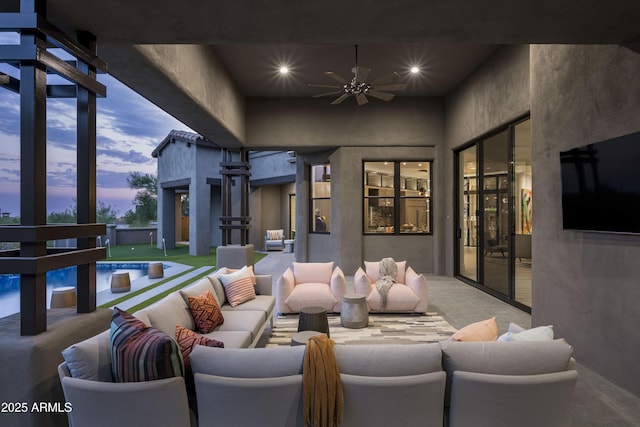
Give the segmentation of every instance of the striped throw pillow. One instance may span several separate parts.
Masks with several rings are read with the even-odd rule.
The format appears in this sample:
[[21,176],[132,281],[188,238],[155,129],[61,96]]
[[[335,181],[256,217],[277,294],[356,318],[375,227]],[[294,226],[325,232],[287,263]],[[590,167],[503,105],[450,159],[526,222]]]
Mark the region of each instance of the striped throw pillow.
[[205,337],[179,325],[176,325],[176,340],[180,348],[186,370],[188,371],[190,367],[189,354],[192,352],[196,345],[201,345],[211,347],[217,347],[224,348],[224,342]]
[[283,231],[281,230],[268,230],[269,240],[278,240],[282,239],[283,235]]
[[228,274],[222,274],[218,276],[224,288],[226,298],[230,305],[234,307],[242,303],[256,298],[255,290],[246,266],[236,272]]
[[203,333],[208,333],[213,332],[214,328],[224,323],[224,318],[219,306],[212,293],[208,290],[196,297],[188,297],[188,305],[191,313],[194,319],[195,327],[196,331]]
[[147,381],[179,376],[184,376],[184,364],[181,352],[175,340],[160,330],[148,326],[138,319],[126,312],[116,307],[113,312],[112,317],[110,335],[110,343],[112,359],[112,370],[114,382],[130,382]]

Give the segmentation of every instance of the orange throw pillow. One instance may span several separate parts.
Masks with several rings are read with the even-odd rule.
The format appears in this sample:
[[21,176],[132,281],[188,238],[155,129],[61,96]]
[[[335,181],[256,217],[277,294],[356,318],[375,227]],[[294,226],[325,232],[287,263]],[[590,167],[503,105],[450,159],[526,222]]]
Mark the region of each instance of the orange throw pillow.
[[215,298],[211,292],[207,290],[200,296],[188,298],[188,305],[191,313],[194,319],[196,332],[204,333],[210,333],[218,326],[224,323],[224,319],[219,306]]
[[451,341],[494,341],[497,339],[498,331],[497,324],[494,316],[492,318],[470,324],[457,331],[448,339]]

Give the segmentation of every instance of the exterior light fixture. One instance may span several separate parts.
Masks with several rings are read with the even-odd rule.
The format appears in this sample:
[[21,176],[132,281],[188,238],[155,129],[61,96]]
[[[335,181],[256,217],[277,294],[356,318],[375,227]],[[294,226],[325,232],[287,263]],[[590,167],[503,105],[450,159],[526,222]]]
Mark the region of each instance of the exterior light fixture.
[[413,74],[416,74],[420,72],[420,70],[417,66],[413,66],[410,68],[410,72]]
[[289,70],[287,66],[281,66],[279,69],[280,74],[286,75],[287,73],[288,75]]

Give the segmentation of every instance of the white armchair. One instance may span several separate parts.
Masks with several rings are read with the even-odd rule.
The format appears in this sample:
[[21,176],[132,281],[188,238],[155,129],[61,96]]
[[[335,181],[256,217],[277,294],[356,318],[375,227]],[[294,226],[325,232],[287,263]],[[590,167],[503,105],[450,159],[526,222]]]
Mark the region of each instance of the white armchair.
[[[389,290],[387,297],[387,304],[384,311],[391,312],[408,312],[425,313],[428,308],[428,290],[426,278],[421,274],[417,274],[411,267],[407,267],[406,261],[396,262],[397,268],[396,282]],[[354,276],[354,288],[356,292],[365,295],[370,312],[382,312],[382,298],[376,288],[376,283],[379,278],[379,262],[374,262],[364,261],[365,269],[358,268]]]
[[339,267],[333,268],[333,262],[321,263],[303,263],[293,262],[293,270],[289,267],[278,280],[276,287],[276,308],[278,313],[297,313],[303,308],[312,306],[321,307],[330,312],[340,312],[343,297],[346,292],[346,283],[344,274]]
[[273,249],[280,250],[284,250],[285,247],[284,242],[284,229],[277,229],[271,230],[267,228],[265,236],[265,251]]

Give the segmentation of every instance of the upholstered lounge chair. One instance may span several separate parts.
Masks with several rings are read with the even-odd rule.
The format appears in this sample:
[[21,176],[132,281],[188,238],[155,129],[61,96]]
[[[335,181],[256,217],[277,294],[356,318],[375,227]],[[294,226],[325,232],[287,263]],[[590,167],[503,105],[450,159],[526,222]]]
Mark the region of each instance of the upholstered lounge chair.
[[273,249],[276,250],[284,250],[285,247],[284,242],[284,229],[271,230],[267,229],[265,236],[265,250],[268,251]]
[[[421,274],[417,274],[411,267],[407,267],[406,261],[396,262],[397,268],[396,283],[389,289],[386,307],[384,311],[389,312],[409,312],[426,313],[428,306],[428,291],[426,278]],[[355,292],[365,295],[370,312],[382,312],[382,299],[376,288],[376,283],[379,278],[380,263],[365,261],[365,269],[358,268],[354,276],[354,286]]]
[[333,268],[333,262],[321,263],[303,263],[293,262],[293,270],[289,267],[278,280],[276,287],[276,308],[278,313],[297,313],[303,308],[312,306],[321,307],[330,312],[341,312],[342,298],[346,291],[346,282],[343,272],[339,267]]

